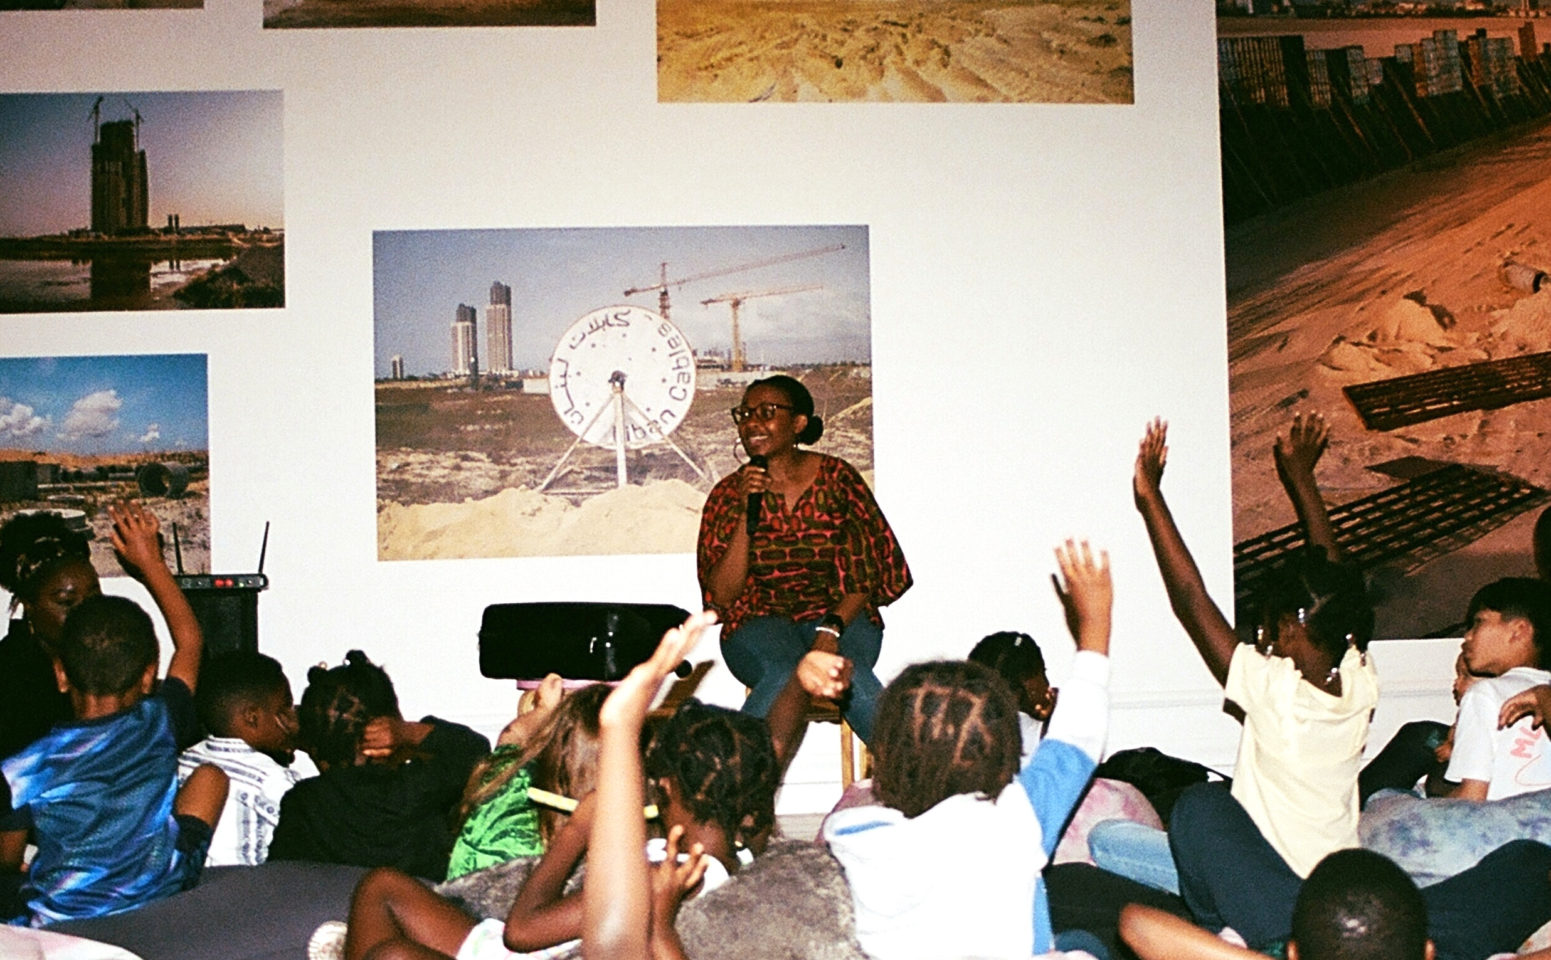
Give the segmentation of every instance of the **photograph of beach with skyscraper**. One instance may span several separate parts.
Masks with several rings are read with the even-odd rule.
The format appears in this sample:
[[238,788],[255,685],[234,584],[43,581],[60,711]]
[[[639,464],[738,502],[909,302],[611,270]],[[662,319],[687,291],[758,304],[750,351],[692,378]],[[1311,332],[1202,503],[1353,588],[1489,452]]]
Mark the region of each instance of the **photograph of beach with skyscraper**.
[[826,428],[815,449],[843,457],[870,479],[872,470],[871,333],[868,230],[863,226],[759,226],[400,231],[374,233],[376,444],[379,559],[410,559],[693,552],[702,503],[713,483],[745,463],[730,414],[749,382],[779,372],[799,378],[813,394]]
[[284,306],[284,238],[282,94],[278,91],[198,91],[194,92],[36,93],[0,95],[0,312],[13,313]]
[[[1272,446],[1298,412],[1323,414],[1331,436],[1316,473],[1344,553],[1363,567],[1376,597],[1379,637],[1458,636],[1472,591],[1499,576],[1534,575],[1529,549],[1535,520],[1551,499],[1551,283],[1551,112],[1551,27],[1518,1],[1475,4],[1476,17],[1381,16],[1425,5],[1346,2],[1272,4],[1239,0],[1219,7],[1218,46],[1232,437],[1236,592],[1242,604],[1278,553],[1302,539],[1278,481]],[[1239,623],[1254,623],[1253,613],[1240,609]]]

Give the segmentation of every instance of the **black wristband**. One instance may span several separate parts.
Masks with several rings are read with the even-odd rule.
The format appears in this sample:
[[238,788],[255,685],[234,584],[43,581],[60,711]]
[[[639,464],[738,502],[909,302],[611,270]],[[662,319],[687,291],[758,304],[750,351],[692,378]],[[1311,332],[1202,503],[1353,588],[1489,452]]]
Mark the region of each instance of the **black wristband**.
[[820,627],[830,627],[837,631],[837,636],[845,631],[846,625],[844,619],[832,612],[824,615],[819,624]]

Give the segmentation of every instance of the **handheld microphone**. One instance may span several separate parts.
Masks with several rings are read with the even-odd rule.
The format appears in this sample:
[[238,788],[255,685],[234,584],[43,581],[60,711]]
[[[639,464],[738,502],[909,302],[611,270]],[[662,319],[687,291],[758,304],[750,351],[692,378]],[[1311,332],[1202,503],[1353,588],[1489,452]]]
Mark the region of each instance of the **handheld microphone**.
[[[756,531],[761,518],[763,497],[763,493],[753,493],[748,495],[746,509],[746,532],[752,536]],[[763,470],[767,468],[768,460],[764,455],[751,455],[749,465]]]

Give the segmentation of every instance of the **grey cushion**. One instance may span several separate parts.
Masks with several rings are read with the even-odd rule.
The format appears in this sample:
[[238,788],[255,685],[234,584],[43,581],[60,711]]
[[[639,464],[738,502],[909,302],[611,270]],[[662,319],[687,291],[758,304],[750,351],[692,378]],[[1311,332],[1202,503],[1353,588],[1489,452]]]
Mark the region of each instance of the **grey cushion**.
[[252,867],[226,867],[207,870],[199,887],[123,914],[54,924],[49,929],[121,946],[147,960],[300,960],[305,957],[307,939],[321,922],[347,918],[352,891],[366,870],[354,866],[278,861]]

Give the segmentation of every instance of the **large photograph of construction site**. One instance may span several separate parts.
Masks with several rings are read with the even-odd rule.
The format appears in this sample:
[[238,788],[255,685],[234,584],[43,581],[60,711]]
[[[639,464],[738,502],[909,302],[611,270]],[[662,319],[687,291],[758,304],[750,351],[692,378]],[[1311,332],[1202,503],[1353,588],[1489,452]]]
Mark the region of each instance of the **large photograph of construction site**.
[[1345,555],[1363,566],[1376,597],[1379,637],[1459,636],[1471,593],[1496,577],[1536,574],[1531,548],[1534,521],[1551,500],[1551,201],[1551,56],[1541,44],[1544,21],[1489,16],[1462,18],[1277,19],[1237,16],[1218,20],[1233,468],[1236,591],[1241,605],[1276,557],[1302,540],[1278,481],[1272,445],[1298,412],[1320,412],[1329,423],[1330,442],[1315,471]]
[[745,463],[730,415],[748,382],[780,371],[797,377],[811,390],[826,427],[816,449],[842,457],[872,477],[871,352],[868,229],[863,226],[761,226],[471,230],[379,232],[374,237],[378,558],[405,559],[693,552],[702,504],[712,484]]
[[1131,0],[752,0],[657,0],[658,101],[755,102],[818,101],[1128,103],[1134,102]]
[[207,362],[204,354],[0,358],[0,523],[23,510],[59,511],[75,528],[91,534],[92,565],[104,576],[123,575],[111,545],[111,520],[105,507],[118,499],[137,498],[159,518],[168,563],[192,573],[209,571],[210,541]]
[[272,307],[284,306],[282,96],[279,91],[0,94],[0,254],[0,312],[12,313]]

